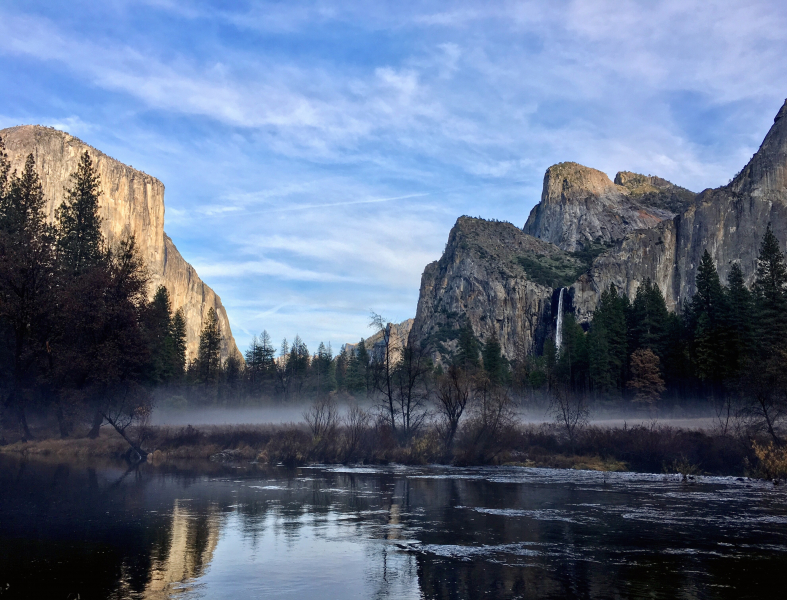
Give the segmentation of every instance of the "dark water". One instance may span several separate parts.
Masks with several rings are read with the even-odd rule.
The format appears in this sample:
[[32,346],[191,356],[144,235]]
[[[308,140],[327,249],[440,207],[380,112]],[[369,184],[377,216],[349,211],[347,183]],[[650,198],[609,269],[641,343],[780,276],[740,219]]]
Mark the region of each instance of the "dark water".
[[241,598],[630,598],[783,598],[787,573],[787,493],[773,485],[712,478],[686,484],[674,477],[511,468],[305,468],[296,470],[208,464],[155,467],[147,465],[128,473],[122,465],[91,465],[0,459],[0,600],[8,598]]

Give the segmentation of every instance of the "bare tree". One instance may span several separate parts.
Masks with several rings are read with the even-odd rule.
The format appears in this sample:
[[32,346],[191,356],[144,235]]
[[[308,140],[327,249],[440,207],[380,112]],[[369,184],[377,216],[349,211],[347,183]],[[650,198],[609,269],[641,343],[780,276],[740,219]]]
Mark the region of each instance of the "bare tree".
[[563,428],[568,436],[571,445],[572,453],[574,450],[578,430],[587,425],[590,412],[586,402],[584,394],[578,393],[571,393],[565,386],[561,385],[553,388],[551,395],[551,402],[549,410],[557,424]]
[[319,440],[334,436],[339,421],[338,412],[338,408],[333,400],[329,398],[323,398],[318,400],[308,409],[303,412],[303,416],[312,433],[314,439]]
[[460,421],[471,397],[473,386],[473,378],[462,368],[452,365],[444,375],[440,376],[437,386],[436,400],[437,410],[442,419],[440,427],[446,451],[450,452]]
[[476,378],[470,406],[470,415],[461,433],[461,440],[468,459],[474,462],[487,462],[497,456],[506,446],[507,442],[506,438],[514,422],[513,400],[505,388],[492,382],[488,377],[481,375]]
[[426,406],[430,395],[428,383],[428,377],[432,369],[431,361],[420,346],[408,346],[401,351],[401,358],[397,363],[394,374],[396,405],[400,420],[402,434],[408,438],[416,432],[424,422],[428,414]]
[[[100,414],[131,447],[129,458],[133,462],[144,461],[147,457],[148,452],[141,447],[148,434],[148,427],[153,408],[150,395],[144,388],[131,384],[118,387],[106,395],[107,399],[100,409]],[[135,436],[130,435],[133,425],[137,431]]]
[[382,344],[371,349],[372,357],[372,381],[374,389],[381,394],[392,430],[396,432],[397,413],[396,406],[394,374],[398,363],[397,340],[392,339],[392,328],[381,315],[372,312],[369,326],[382,334]]
[[370,414],[354,403],[349,409],[343,420],[345,428],[344,435],[344,460],[348,461],[352,459],[361,446],[368,429],[371,418]]

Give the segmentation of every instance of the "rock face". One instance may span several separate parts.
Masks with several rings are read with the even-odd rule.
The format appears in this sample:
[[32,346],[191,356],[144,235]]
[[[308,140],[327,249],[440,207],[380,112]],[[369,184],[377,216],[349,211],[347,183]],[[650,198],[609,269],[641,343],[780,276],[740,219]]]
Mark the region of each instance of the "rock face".
[[112,246],[129,234],[134,235],[149,273],[151,296],[159,285],[165,285],[169,291],[174,309],[183,308],[187,326],[187,352],[189,360],[196,359],[201,325],[211,306],[216,310],[223,336],[222,358],[232,355],[242,358],[233,338],[226,312],[215,292],[201,281],[193,267],[184,260],[164,231],[164,185],[155,178],[121,163],[68,134],[51,128],[27,125],[1,130],[0,137],[4,140],[12,169],[22,171],[27,155],[33,154],[47,201],[46,212],[50,222],[54,220],[55,210],[63,200],[65,187],[69,185],[69,175],[75,171],[80,156],[85,150],[89,153],[100,176],[102,193],[99,200],[99,210],[102,221],[102,231],[108,243]]
[[[399,352],[407,342],[415,319],[410,318],[398,324],[390,323],[387,324],[387,330],[391,347],[395,352]],[[382,352],[384,345],[382,331],[379,331],[364,340],[364,346],[371,355]],[[347,343],[342,346],[348,354],[355,353],[358,343],[354,344]]]
[[553,312],[553,287],[537,282],[527,269],[531,264],[526,259],[542,261],[531,265],[530,271],[537,271],[539,264],[560,266],[575,272],[580,262],[556,246],[528,235],[512,224],[460,216],[451,232],[445,251],[440,260],[429,264],[423,273],[417,310],[409,341],[426,345],[438,362],[448,357],[456,348],[460,329],[468,319],[478,339],[485,341],[495,332],[507,357],[511,358],[538,347],[549,333]]
[[617,173],[614,184],[603,172],[571,162],[566,162],[551,166],[545,173],[541,202],[532,210],[524,227],[525,233],[553,243],[568,251],[575,251],[588,246],[594,242],[609,243],[620,239],[633,230],[652,227],[665,220],[672,219],[678,210],[684,208],[694,194],[660,178],[625,172]]
[[461,217],[453,228],[442,259],[427,266],[422,277],[418,308],[410,340],[428,345],[436,356],[449,354],[455,347],[459,327],[468,319],[477,337],[483,341],[495,330],[509,360],[523,351],[539,350],[545,336],[554,335],[558,289],[568,287],[566,309],[574,312],[581,323],[590,319],[602,292],[612,284],[633,299],[640,284],[648,277],[659,286],[671,310],[676,310],[695,293],[696,269],[706,248],[715,261],[722,281],[726,281],[732,263],[739,262],[749,285],[754,277],[759,246],[769,221],[783,248],[787,248],[787,100],[757,153],[729,185],[696,194],[656,177],[620,171],[613,182],[602,172],[573,163],[560,163],[547,170],[540,204],[533,209],[522,232],[512,225]]
[[597,258],[591,270],[573,286],[576,307],[581,318],[587,318],[594,307],[600,292],[613,283],[632,297],[640,283],[648,277],[660,287],[671,310],[678,310],[683,300],[694,295],[696,272],[703,252],[707,249],[715,262],[722,282],[726,281],[732,263],[739,262],[749,285],[753,281],[760,242],[769,222],[783,247],[787,247],[787,100],[777,115],[759,150],[729,185],[704,191],[697,196],[687,209],[673,219],[662,223],[652,230],[632,232],[610,252]]

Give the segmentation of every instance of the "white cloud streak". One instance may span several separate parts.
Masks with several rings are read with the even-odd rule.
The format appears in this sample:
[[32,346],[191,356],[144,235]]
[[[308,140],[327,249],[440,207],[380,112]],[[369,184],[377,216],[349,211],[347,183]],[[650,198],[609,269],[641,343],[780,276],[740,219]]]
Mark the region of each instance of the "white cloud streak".
[[[544,169],[556,161],[573,160],[613,173],[623,169],[658,174],[695,190],[724,183],[755,150],[786,92],[787,13],[779,1],[593,0],[426,3],[252,3],[241,11],[204,2],[112,0],[108,5],[120,23],[107,34],[96,28],[88,36],[75,22],[63,23],[45,13],[0,7],[0,54],[8,65],[20,61],[67,74],[74,86],[73,96],[41,105],[39,119],[100,143],[123,149],[168,185],[167,229],[204,278],[217,283],[236,329],[257,332],[261,319],[275,319],[286,329],[302,319],[301,332],[335,332],[349,338],[370,307],[402,319],[414,313],[419,276],[426,262],[438,258],[452,221],[462,213],[509,219],[520,225],[537,198]],[[123,19],[143,11],[152,33],[123,31]],[[3,122],[13,122],[15,106],[5,105]],[[185,123],[174,140],[165,125]],[[82,100],[100,91],[102,106]]]

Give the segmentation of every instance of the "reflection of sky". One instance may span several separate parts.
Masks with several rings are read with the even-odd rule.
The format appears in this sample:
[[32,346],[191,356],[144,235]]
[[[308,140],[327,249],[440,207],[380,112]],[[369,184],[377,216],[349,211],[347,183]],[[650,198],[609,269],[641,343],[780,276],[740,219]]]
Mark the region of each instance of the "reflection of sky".
[[[200,597],[222,599],[248,597],[294,599],[317,597],[328,599],[356,598],[369,599],[384,591],[384,598],[420,598],[417,574],[406,565],[415,562],[414,555],[385,549],[385,542],[378,540],[364,540],[335,513],[321,517],[306,514],[298,519],[297,532],[288,536],[278,515],[270,514],[255,526],[255,534],[252,538],[245,532],[241,516],[233,515],[227,519],[213,560],[205,575],[196,582]],[[386,553],[391,578],[387,583],[383,578],[381,553]]]
[[222,2],[161,0],[52,3],[39,0],[7,0],[0,9],[0,126],[38,122],[65,129],[113,156],[160,178],[167,186],[167,230],[183,254],[224,299],[239,346],[245,347],[251,335],[267,328],[276,342],[299,332],[313,351],[320,339],[338,344],[365,336],[369,308],[397,322],[413,316],[422,267],[439,256],[451,225],[460,214],[502,219],[522,225],[539,195],[544,168],[561,160],[575,160],[614,174],[619,169],[656,173],[694,190],[725,183],[757,148],[786,92],[787,13],[779,0],[625,2],[578,0],[554,2],[496,2],[479,10],[479,3],[245,2],[235,9]]

